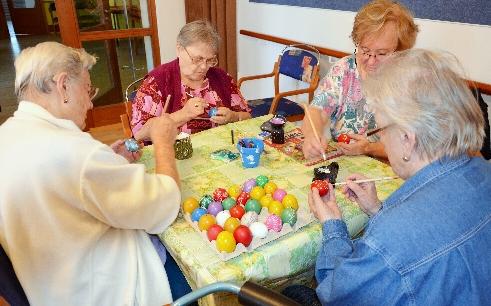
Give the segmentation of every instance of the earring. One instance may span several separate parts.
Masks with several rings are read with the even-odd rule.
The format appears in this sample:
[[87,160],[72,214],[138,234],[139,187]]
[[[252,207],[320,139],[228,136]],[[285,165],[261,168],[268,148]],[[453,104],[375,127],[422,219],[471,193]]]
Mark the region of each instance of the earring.
[[63,102],[66,104],[67,102],[68,104],[68,98],[65,98]]
[[403,158],[403,161],[407,162],[411,159],[409,157],[405,156],[403,156],[402,160]]

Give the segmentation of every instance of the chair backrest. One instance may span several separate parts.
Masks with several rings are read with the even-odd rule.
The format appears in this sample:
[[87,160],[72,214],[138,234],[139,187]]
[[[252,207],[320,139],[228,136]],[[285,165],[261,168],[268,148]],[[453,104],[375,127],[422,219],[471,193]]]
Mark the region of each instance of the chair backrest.
[[490,132],[489,117],[488,106],[484,100],[481,93],[479,89],[471,86],[471,90],[474,96],[478,102],[484,117],[485,124],[484,128],[485,132],[485,136],[483,144],[481,151],[480,151],[484,158],[488,160],[491,159],[491,143],[490,139],[491,137]]
[[29,305],[28,300],[24,292],[16,275],[11,262],[9,258],[2,247],[0,245],[0,296],[4,298],[9,304],[13,306],[20,305]]
[[139,86],[136,86],[145,78],[143,77],[132,82],[126,87],[125,92],[125,96],[126,102],[132,102],[135,97]]
[[126,87],[125,92],[125,102],[124,102],[126,114],[122,114],[120,117],[122,124],[124,136],[128,138],[132,137],[131,126],[130,128],[130,123],[132,116],[132,103],[136,95],[137,89],[138,91],[139,83],[145,78],[143,77],[132,82]]
[[[298,80],[310,83],[313,77],[313,73],[320,62],[320,52],[316,48],[309,45],[302,44],[288,45],[283,49],[279,61],[279,73],[283,74]],[[308,49],[308,51],[303,49]]]

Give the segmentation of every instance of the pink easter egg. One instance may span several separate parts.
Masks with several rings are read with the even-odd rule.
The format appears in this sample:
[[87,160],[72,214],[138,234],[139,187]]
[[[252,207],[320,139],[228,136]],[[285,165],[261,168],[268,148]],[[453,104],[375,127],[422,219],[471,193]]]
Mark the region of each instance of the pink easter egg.
[[285,190],[280,188],[278,188],[274,191],[273,195],[273,199],[278,200],[276,201],[282,202],[282,200],[286,194],[287,194]]
[[267,226],[268,230],[272,230],[276,232],[280,232],[282,228],[282,221],[280,217],[276,215],[272,214],[268,216],[265,222],[266,226]]

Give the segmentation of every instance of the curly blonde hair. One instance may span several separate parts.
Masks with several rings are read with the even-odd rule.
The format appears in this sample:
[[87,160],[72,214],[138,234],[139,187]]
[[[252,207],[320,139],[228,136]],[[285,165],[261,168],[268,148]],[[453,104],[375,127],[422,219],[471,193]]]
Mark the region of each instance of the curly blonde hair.
[[403,5],[397,2],[389,0],[373,0],[361,8],[358,12],[355,18],[354,25],[352,30],[351,37],[355,45],[359,45],[364,38],[370,35],[376,34],[389,22],[393,22],[396,26],[398,40],[397,51],[409,49],[413,47],[415,43],[418,31],[418,27],[414,22],[411,12]]

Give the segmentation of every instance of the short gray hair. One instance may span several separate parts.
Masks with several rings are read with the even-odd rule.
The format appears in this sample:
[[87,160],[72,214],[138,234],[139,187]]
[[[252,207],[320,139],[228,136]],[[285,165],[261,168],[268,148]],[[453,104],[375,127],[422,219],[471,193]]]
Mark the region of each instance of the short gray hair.
[[214,27],[208,21],[204,20],[197,20],[186,24],[180,31],[177,37],[177,42],[180,46],[185,47],[193,44],[198,42],[202,42],[210,45],[216,54],[218,51],[220,37],[218,33]]
[[369,104],[376,116],[382,115],[401,128],[414,132],[416,136],[415,150],[420,156],[432,160],[440,158],[446,155],[453,157],[472,151],[479,151],[482,146],[484,135],[484,121],[482,111],[464,79],[463,69],[456,58],[452,54],[445,52],[436,52],[419,49],[415,49],[395,53],[392,57],[382,64],[378,71],[366,79],[362,85]]
[[56,42],[44,42],[36,45],[36,46],[24,49],[15,61],[16,78],[15,79],[15,93],[19,100],[23,99],[27,90],[35,90],[45,93],[50,93],[51,89],[51,83],[53,80],[54,76],[62,72],[66,72],[69,77],[77,78],[84,69],[91,69],[96,62],[96,58],[88,53],[83,49],[75,49]]

